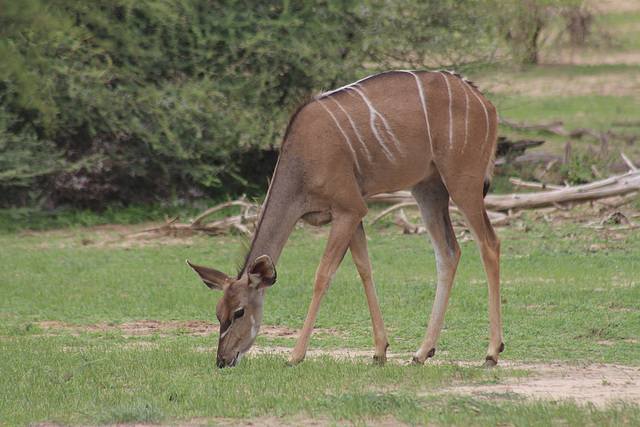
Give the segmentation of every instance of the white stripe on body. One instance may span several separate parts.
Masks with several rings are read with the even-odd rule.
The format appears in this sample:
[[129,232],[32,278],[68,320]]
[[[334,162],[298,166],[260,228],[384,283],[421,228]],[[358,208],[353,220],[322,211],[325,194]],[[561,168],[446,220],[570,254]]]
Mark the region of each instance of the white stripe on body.
[[355,84],[345,89],[355,91],[363,100],[368,106],[370,113],[370,126],[376,138],[387,156],[391,161],[395,161],[395,157],[387,145],[384,139],[376,126],[376,118],[379,118],[384,126],[386,132],[392,139],[398,148],[400,148],[400,144],[396,137],[393,133],[387,121],[373,106],[370,100],[366,96],[361,89],[358,89],[359,84]]
[[469,116],[470,108],[469,99],[468,95],[467,88],[468,85],[464,79],[461,79],[462,83],[462,87],[465,94],[466,111],[465,120],[465,137],[461,153],[464,153],[464,151],[467,145],[468,141],[468,130]]
[[351,83],[340,88],[330,91],[324,93],[318,96],[318,100],[323,98],[328,97],[336,93],[350,88],[353,86],[358,85],[368,79],[372,77],[375,77],[377,75],[372,75],[359,80],[357,82]]
[[489,136],[489,118],[487,110],[485,105],[480,98],[473,87],[471,87],[467,81],[463,80],[464,83],[468,86],[475,97],[481,105],[485,114],[486,122],[486,128],[485,143],[482,148],[483,151],[485,149],[484,148],[487,144]]
[[[361,83],[374,76],[369,76],[355,82],[317,96],[318,100],[330,99],[335,102],[348,119],[369,161],[373,160],[371,154],[355,123],[346,109],[331,96],[337,93],[343,91],[351,94],[351,90],[358,94],[368,106],[370,113],[370,126],[374,134],[385,154],[390,160],[395,161],[395,156],[388,144],[391,140],[396,145],[397,149],[401,150],[401,145],[384,116],[373,106],[361,87]],[[462,151],[463,153],[468,143],[469,131],[469,116],[471,108],[470,99],[468,95],[469,90],[480,104],[485,114],[486,126],[485,143],[481,149],[484,150],[489,138],[490,124],[487,108],[473,86],[465,79],[450,71],[434,71],[433,73],[441,74],[445,81],[449,98],[449,145],[453,150],[453,102],[451,86],[447,75],[459,78],[463,85],[466,109],[465,118],[465,136]],[[425,118],[430,148],[433,153],[433,142],[424,90],[419,76],[416,72],[409,70],[397,70],[401,72],[411,74],[415,78]],[[353,143],[339,123],[336,117],[324,104],[323,106],[331,116],[345,138],[356,160],[357,167],[357,158]],[[384,129],[376,125],[377,119],[381,122]],[[382,135],[381,130],[389,136]]]
[[336,125],[344,137],[350,150],[352,152],[355,164],[359,172],[361,171],[356,152],[353,147],[353,146],[349,137],[340,124],[335,116],[327,107],[322,101],[323,100],[318,100],[318,101],[331,117],[334,121]]
[[366,144],[357,128],[355,123],[347,111],[339,102],[332,98],[328,98],[332,101],[340,108],[347,118],[357,137],[369,161],[372,161],[372,157]]
[[452,95],[450,85],[448,79],[445,75],[451,75],[451,72],[440,72],[444,79],[447,87],[447,91],[449,98],[449,141],[450,149],[453,149],[453,122],[452,101]]
[[421,101],[425,118],[427,130],[429,140],[429,144],[432,154],[433,152],[433,145],[428,116],[426,103],[425,99],[422,85],[418,75],[412,71],[403,71],[412,75],[413,75],[416,81]]

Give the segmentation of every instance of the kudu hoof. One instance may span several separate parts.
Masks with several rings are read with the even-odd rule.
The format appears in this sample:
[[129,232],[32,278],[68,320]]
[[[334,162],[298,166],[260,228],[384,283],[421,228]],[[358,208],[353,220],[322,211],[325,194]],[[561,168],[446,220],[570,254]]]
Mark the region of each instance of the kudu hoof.
[[387,360],[386,356],[382,356],[374,355],[373,358],[374,365],[385,365],[387,361]]
[[411,365],[419,366],[424,365],[425,361],[435,355],[436,350],[437,349],[433,348],[427,353],[426,357],[422,358],[422,356],[419,356],[420,351],[414,356],[410,364]]
[[409,364],[409,366],[423,366],[426,360],[421,361],[415,356],[414,356]]
[[488,355],[483,366],[486,367],[494,367],[496,366],[498,362],[493,357],[489,356]]
[[292,357],[291,357],[285,362],[285,366],[290,367],[296,366],[300,364],[304,359],[304,357],[300,358],[301,359],[296,359]]

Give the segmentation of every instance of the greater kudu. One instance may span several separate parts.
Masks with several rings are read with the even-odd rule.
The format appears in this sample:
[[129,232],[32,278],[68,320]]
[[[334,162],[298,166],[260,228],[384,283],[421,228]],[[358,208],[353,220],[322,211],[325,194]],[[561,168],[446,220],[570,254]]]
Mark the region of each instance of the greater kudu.
[[348,248],[363,282],[372,320],[375,343],[374,360],[385,361],[388,340],[375,290],[362,221],[367,212],[366,200],[372,195],[409,188],[418,205],[435,251],[438,278],[434,305],[424,341],[412,359],[419,364],[434,355],[461,252],[449,216],[449,197],[457,205],[477,243],[488,280],[490,311],[490,339],[485,364],[493,367],[504,348],[501,321],[499,265],[500,243],[485,212],[484,199],[490,182],[497,136],[497,116],[495,107],[468,81],[451,72],[392,71],[369,77],[336,90],[319,95],[302,105],[292,117],[286,130],[276,168],[245,263],[237,276],[229,276],[219,271],[190,264],[210,288],[224,292],[216,308],[220,329],[217,366],[235,365],[249,349],[257,336],[262,320],[265,291],[276,282],[276,264],[296,222],[302,219],[314,225],[332,224],[324,253],[316,274],[312,301],[299,339],[289,361],[297,364],[304,358],[321,302]]

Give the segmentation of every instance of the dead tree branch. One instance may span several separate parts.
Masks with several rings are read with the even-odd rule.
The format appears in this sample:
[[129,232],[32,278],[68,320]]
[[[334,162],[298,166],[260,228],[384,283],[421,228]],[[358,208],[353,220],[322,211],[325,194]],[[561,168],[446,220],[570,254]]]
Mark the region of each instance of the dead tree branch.
[[623,195],[640,191],[640,172],[632,171],[625,174],[612,177],[588,184],[577,186],[570,186],[565,188],[548,191],[534,193],[503,195],[491,195],[486,197],[485,202],[486,209],[504,211],[519,209],[532,209],[553,206],[557,204],[569,204],[573,205],[599,199]]
[[[622,175],[615,176],[588,184],[577,186],[570,186],[563,188],[557,188],[550,191],[545,191],[530,193],[503,195],[487,195],[485,199],[485,206],[487,210],[502,212],[513,210],[542,208],[569,204],[573,205],[605,198],[624,195],[640,191],[640,171],[636,170]],[[410,205],[413,199],[408,191],[401,191],[394,193],[383,193],[370,198],[368,202],[377,203],[398,203],[405,207]]]
[[[191,223],[177,223],[178,216],[168,220],[160,226],[141,231],[138,235],[153,232],[177,236],[184,236],[198,234],[200,233],[214,235],[237,231],[247,235],[252,235],[260,210],[260,205],[254,203],[246,202],[244,196],[240,200],[232,201],[211,208],[199,215]],[[234,215],[208,222],[207,218],[213,214],[222,210],[238,206],[242,207],[240,215]]]

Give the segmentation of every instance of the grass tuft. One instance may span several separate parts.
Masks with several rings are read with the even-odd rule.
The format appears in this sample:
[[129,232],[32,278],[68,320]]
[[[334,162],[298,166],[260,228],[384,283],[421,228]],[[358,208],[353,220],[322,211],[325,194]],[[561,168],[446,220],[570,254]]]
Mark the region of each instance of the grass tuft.
[[147,404],[130,405],[126,404],[124,405],[117,405],[110,407],[101,408],[93,413],[87,414],[87,419],[98,425],[138,424],[157,424],[163,421],[165,417],[163,413],[154,407]]

